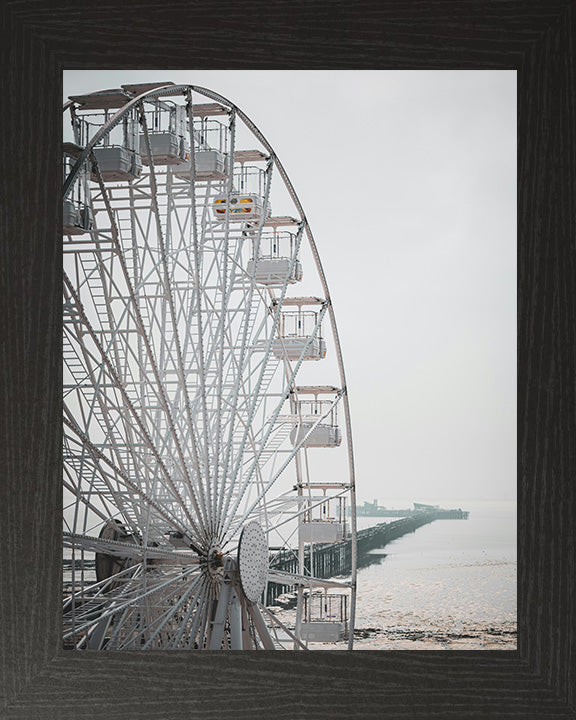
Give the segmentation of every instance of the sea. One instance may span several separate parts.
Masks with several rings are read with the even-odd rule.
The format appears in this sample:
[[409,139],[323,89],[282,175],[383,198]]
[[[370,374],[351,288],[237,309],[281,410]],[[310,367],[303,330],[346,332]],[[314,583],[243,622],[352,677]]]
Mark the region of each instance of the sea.
[[[516,650],[517,618],[516,503],[511,501],[475,501],[453,500],[442,503],[441,507],[467,509],[470,513],[468,520],[436,520],[368,554],[369,565],[359,568],[354,649],[397,650],[474,650],[487,649]],[[358,517],[358,530],[397,518]]]
[[[470,514],[468,520],[435,520],[359,559],[354,645],[355,650],[479,650],[483,649],[516,650],[517,623],[516,503],[511,501],[469,501],[456,499],[442,502],[440,507],[467,510]],[[286,595],[287,609],[274,608],[278,616],[288,624],[294,620],[291,595]],[[359,530],[399,518],[357,517]],[[64,585],[71,583],[71,551],[65,549]],[[334,650],[345,649],[346,643],[319,643],[314,645],[317,649]],[[410,502],[395,504],[399,508],[411,507]]]

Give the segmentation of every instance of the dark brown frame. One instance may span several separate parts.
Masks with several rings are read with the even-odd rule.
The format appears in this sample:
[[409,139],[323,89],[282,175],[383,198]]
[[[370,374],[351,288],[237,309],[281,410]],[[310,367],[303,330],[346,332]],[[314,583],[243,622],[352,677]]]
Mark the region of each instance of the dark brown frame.
[[[575,6],[572,0],[383,0],[372,7],[363,0],[348,5],[339,0],[225,3],[176,0],[138,2],[9,0],[3,6],[0,166],[0,376],[1,380],[0,573],[0,718],[82,720],[90,718],[154,720],[273,718],[291,720],[326,718],[516,718],[521,719],[576,718],[575,440],[576,194]],[[119,68],[265,68],[517,69],[519,84],[519,629],[518,652],[384,652],[161,654],[64,653],[60,648],[60,259],[60,171],[61,71],[65,68]]]

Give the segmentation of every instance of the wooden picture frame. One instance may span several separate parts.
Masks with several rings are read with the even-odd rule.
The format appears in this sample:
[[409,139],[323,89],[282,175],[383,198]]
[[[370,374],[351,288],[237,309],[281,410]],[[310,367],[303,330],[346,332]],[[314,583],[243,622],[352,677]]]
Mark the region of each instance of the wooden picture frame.
[[[192,4],[178,0],[161,3],[61,2],[55,5],[9,0],[2,9],[2,142],[0,146],[0,284],[3,306],[0,318],[2,476],[0,480],[0,718],[74,720],[93,718],[149,720],[276,718],[290,720],[326,718],[517,718],[521,719],[576,718],[575,481],[575,258],[576,8],[570,0],[432,0],[426,3],[392,0],[377,5],[301,2],[255,5]],[[64,653],[60,644],[61,402],[61,265],[60,200],[61,74],[63,69],[110,69],[119,67],[245,69],[516,69],[518,73],[519,121],[519,443],[519,651],[429,651],[290,653]]]

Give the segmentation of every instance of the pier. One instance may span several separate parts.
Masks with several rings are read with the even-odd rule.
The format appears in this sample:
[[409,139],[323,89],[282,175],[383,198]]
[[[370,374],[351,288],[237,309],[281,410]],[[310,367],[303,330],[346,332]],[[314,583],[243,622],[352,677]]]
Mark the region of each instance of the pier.
[[[424,509],[408,511],[411,515],[392,522],[378,524],[374,526],[357,532],[357,555],[359,568],[367,564],[368,555],[370,550],[383,547],[390,542],[414,531],[424,525],[439,519],[468,519],[469,512],[460,510],[449,510],[428,506]],[[308,573],[312,568],[312,576],[326,578],[349,574],[351,570],[351,539],[340,542],[321,544],[309,545],[305,546],[305,567]],[[287,572],[298,573],[298,553],[296,549],[292,551],[285,549],[271,552],[270,567]],[[266,597],[266,604],[271,606],[279,595],[291,591],[292,587],[269,582]]]

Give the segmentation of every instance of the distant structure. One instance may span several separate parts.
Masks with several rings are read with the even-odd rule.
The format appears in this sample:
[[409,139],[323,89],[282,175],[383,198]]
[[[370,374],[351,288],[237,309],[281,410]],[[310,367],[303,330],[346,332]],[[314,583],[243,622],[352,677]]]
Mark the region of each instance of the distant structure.
[[461,509],[443,509],[438,505],[434,505],[419,503],[413,503],[413,509],[390,509],[384,506],[379,505],[376,499],[371,502],[366,501],[361,505],[357,506],[357,516],[372,517],[412,517],[416,514],[421,513],[435,513],[437,519],[468,519],[470,513]]
[[413,503],[414,511],[429,511],[441,509],[439,505],[433,505],[418,503]]

